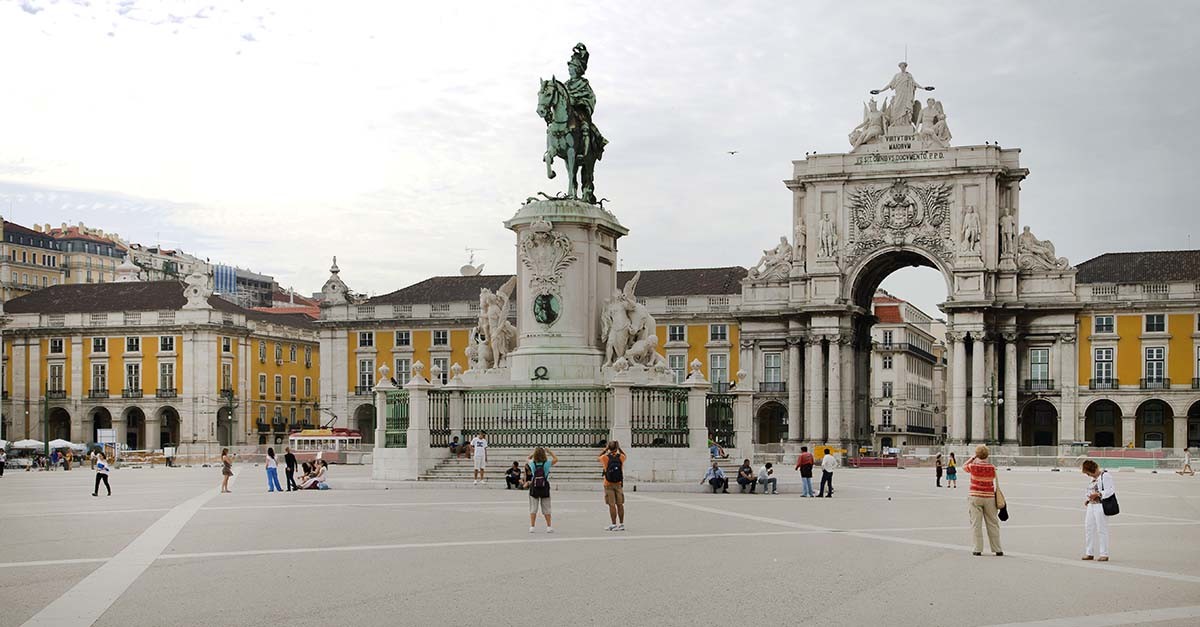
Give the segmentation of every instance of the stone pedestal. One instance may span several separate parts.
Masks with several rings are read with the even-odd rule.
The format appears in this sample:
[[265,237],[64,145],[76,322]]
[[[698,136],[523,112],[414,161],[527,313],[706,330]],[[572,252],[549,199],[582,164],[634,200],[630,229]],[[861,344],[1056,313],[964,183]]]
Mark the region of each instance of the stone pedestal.
[[600,338],[602,305],[620,286],[616,285],[617,239],[629,232],[613,215],[598,206],[571,199],[556,199],[529,202],[504,224],[517,234],[517,287],[513,299],[517,313],[518,346],[508,357],[511,382],[522,384],[593,384],[601,379],[604,344]]

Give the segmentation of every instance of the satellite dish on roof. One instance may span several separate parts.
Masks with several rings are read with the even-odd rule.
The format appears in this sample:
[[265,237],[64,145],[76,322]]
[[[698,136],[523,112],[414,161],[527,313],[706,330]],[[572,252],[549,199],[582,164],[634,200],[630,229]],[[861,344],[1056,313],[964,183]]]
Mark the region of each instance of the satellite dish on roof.
[[468,276],[477,276],[481,274],[485,265],[486,264],[480,264],[477,268],[474,264],[474,252],[485,249],[480,249],[468,247],[464,249],[469,253],[469,258],[468,263],[460,267],[460,275],[465,277]]

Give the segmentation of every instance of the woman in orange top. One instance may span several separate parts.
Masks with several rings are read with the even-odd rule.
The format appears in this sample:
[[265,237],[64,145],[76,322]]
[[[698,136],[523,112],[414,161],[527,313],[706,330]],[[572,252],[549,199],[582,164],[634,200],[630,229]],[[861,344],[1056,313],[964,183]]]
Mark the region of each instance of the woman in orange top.
[[996,556],[1003,556],[1000,540],[998,509],[996,505],[995,487],[996,469],[988,460],[989,452],[987,446],[981,445],[975,449],[975,455],[963,465],[963,470],[971,475],[968,501],[970,518],[973,530],[973,555],[978,556],[982,555],[983,545],[983,528],[986,524],[989,545]]

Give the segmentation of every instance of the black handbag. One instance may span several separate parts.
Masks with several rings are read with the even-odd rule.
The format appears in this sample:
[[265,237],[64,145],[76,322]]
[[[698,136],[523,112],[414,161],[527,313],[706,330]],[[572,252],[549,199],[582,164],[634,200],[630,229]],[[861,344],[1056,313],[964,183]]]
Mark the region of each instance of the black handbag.
[[[1114,516],[1120,514],[1120,510],[1115,491],[1114,494],[1100,500],[1105,516]],[[1099,481],[1099,485],[1102,492],[1102,482],[1105,473],[1102,472]]]

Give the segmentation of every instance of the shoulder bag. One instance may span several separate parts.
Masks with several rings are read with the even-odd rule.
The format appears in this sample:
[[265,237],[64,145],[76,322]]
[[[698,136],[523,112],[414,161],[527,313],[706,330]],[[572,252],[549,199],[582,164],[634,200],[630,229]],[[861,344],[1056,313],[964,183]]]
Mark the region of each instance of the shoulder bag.
[[[1120,513],[1119,505],[1116,496],[1115,492],[1110,496],[1100,500],[1105,516],[1114,516]],[[1098,481],[1101,492],[1103,491],[1103,478],[1107,471],[1102,472]]]
[[1005,496],[1001,490],[998,481],[998,474],[994,477],[995,499],[996,506],[998,510],[998,517],[1000,521],[1007,521],[1009,518]]

